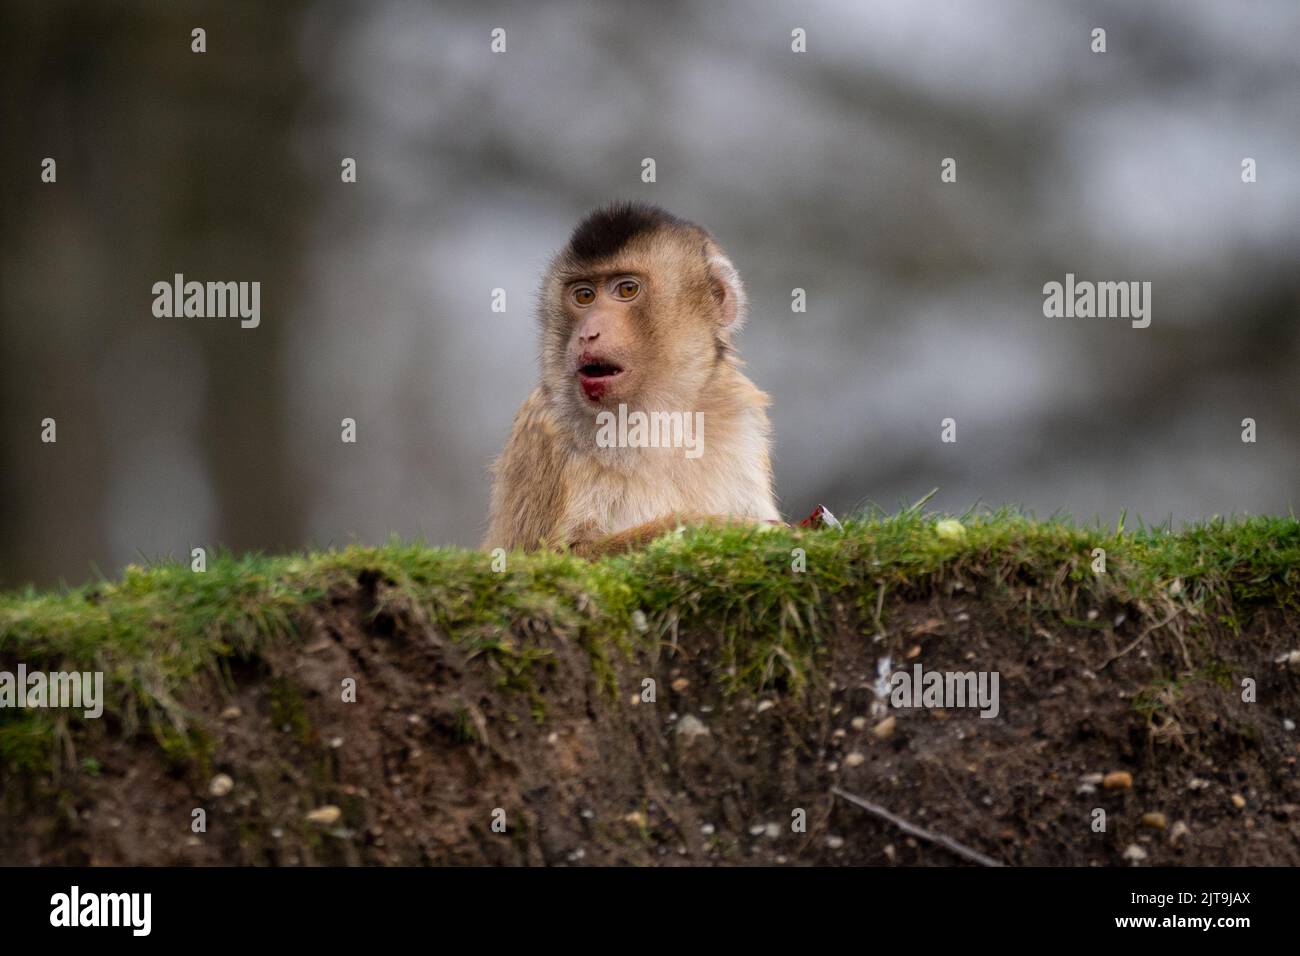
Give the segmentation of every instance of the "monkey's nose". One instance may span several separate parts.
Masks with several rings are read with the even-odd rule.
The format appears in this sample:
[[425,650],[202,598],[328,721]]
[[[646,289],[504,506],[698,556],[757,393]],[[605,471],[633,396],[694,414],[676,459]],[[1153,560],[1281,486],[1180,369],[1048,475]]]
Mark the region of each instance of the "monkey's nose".
[[585,332],[580,333],[579,337],[579,341],[584,344],[595,340],[600,336],[598,329],[597,331]]

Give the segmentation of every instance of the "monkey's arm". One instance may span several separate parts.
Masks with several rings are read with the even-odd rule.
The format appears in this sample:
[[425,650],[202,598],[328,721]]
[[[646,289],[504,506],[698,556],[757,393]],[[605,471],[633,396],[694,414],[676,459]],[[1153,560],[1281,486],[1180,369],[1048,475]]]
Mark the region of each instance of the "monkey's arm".
[[540,391],[535,391],[525,402],[517,414],[505,449],[494,466],[490,527],[484,542],[485,549],[498,548],[531,550],[545,546],[563,546],[561,524],[567,503],[563,461],[554,424],[547,413]]
[[[635,526],[620,532],[588,539],[580,539],[571,543],[571,551],[589,560],[609,555],[624,553],[644,547],[657,538],[670,533],[683,526],[702,525],[721,527],[732,525],[749,525],[753,523],[741,518],[680,511]],[[775,524],[780,522],[763,522]]]

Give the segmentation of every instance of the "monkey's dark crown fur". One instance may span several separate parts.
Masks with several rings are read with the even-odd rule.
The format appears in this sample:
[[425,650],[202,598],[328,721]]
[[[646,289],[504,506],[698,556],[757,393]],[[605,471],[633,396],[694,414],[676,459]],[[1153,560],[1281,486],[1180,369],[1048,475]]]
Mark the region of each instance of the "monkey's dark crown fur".
[[621,201],[606,204],[589,213],[575,228],[569,240],[567,251],[573,260],[584,263],[597,261],[615,255],[637,236],[665,226],[692,228],[694,224],[675,216],[658,206],[640,202]]

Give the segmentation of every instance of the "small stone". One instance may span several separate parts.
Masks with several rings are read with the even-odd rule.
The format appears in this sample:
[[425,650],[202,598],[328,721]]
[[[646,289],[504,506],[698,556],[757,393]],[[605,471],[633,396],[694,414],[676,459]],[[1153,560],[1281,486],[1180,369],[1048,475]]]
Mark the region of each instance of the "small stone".
[[688,745],[701,738],[711,736],[711,732],[705,724],[695,716],[687,714],[677,724],[675,730],[676,735],[683,738]]
[[1144,849],[1136,844],[1130,844],[1124,852],[1123,858],[1129,861],[1135,865],[1147,859],[1148,855]]
[[679,677],[671,682],[671,689],[676,692],[680,693],[687,689],[690,684],[690,680],[684,677]]
[[234,784],[233,779],[227,774],[221,773],[213,777],[209,786],[209,792],[214,797],[223,797],[232,791]]
[[759,702],[756,708],[756,712],[760,714],[771,709],[775,706],[774,702],[768,700],[764,700]]
[[1296,723],[1289,718],[1284,718],[1282,722],[1284,730],[1290,732],[1296,730]]
[[552,731],[546,739],[547,744],[553,746],[557,745],[559,741],[559,737],[558,732]]
[[845,766],[850,767],[854,767],[859,766],[865,762],[865,757],[860,751],[854,751],[845,756],[844,761]]
[[306,820],[311,823],[323,826],[331,826],[339,822],[342,816],[342,810],[337,805],[324,805],[306,813]]
[[851,722],[851,727],[856,731],[860,731],[864,730],[867,724],[867,720],[865,717],[859,716],[853,718]]
[[896,849],[892,844],[888,844],[883,849],[884,854],[891,865],[896,861]]
[[1234,807],[1239,810],[1246,807],[1246,799],[1240,794],[1233,794],[1231,797],[1231,801]]
[[234,720],[239,718],[242,714],[241,708],[232,704],[221,711],[220,718],[224,720]]
[[1147,812],[1141,818],[1141,824],[1148,828],[1159,830],[1164,830],[1167,826],[1167,820],[1165,815],[1160,812]]
[[715,833],[715,828],[713,824],[709,823],[701,824],[700,830],[703,835],[710,836]]
[[1209,780],[1194,777],[1190,779],[1188,786],[1190,789],[1196,791],[1207,789],[1211,784]]
[[645,829],[648,824],[648,820],[645,814],[639,811],[634,811],[627,814],[623,817],[624,822],[638,829]]
[[1168,840],[1171,845],[1176,845],[1185,837],[1190,833],[1190,829],[1186,823],[1180,820],[1175,822],[1169,831]]
[[644,611],[638,609],[633,611],[631,617],[634,628],[640,633],[645,633],[648,629],[649,625]]
[[774,822],[770,822],[765,826],[764,831],[766,836],[771,839],[777,839],[781,834],[781,828],[779,824]]
[[896,727],[896,719],[894,715],[890,715],[875,725],[872,732],[875,737],[882,740],[887,739],[893,735]]
[[1129,789],[1133,786],[1133,779],[1131,774],[1126,771],[1114,771],[1104,776],[1102,782],[1103,787],[1108,790]]
[[833,850],[837,850],[843,847],[845,843],[844,839],[842,837],[835,835],[828,835],[826,838],[826,844],[829,849]]

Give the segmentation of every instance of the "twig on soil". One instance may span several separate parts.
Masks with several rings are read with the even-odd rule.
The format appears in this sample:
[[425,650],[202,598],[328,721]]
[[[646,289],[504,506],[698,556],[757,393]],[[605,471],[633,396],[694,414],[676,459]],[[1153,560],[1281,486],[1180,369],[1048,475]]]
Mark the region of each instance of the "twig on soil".
[[[1182,608],[1176,608],[1163,621],[1150,625],[1140,633],[1138,637],[1128,645],[1097,668],[1098,673],[1106,669],[1117,660],[1131,651],[1144,641],[1150,634],[1170,623],[1182,612]],[[1187,658],[1185,645],[1183,649],[1185,658],[1190,668],[1190,662]]]
[[927,830],[916,825],[865,799],[849,793],[837,787],[831,787],[831,793],[893,824],[908,834],[944,847],[966,859],[987,867],[1003,867],[1003,863],[982,854],[945,835]]

